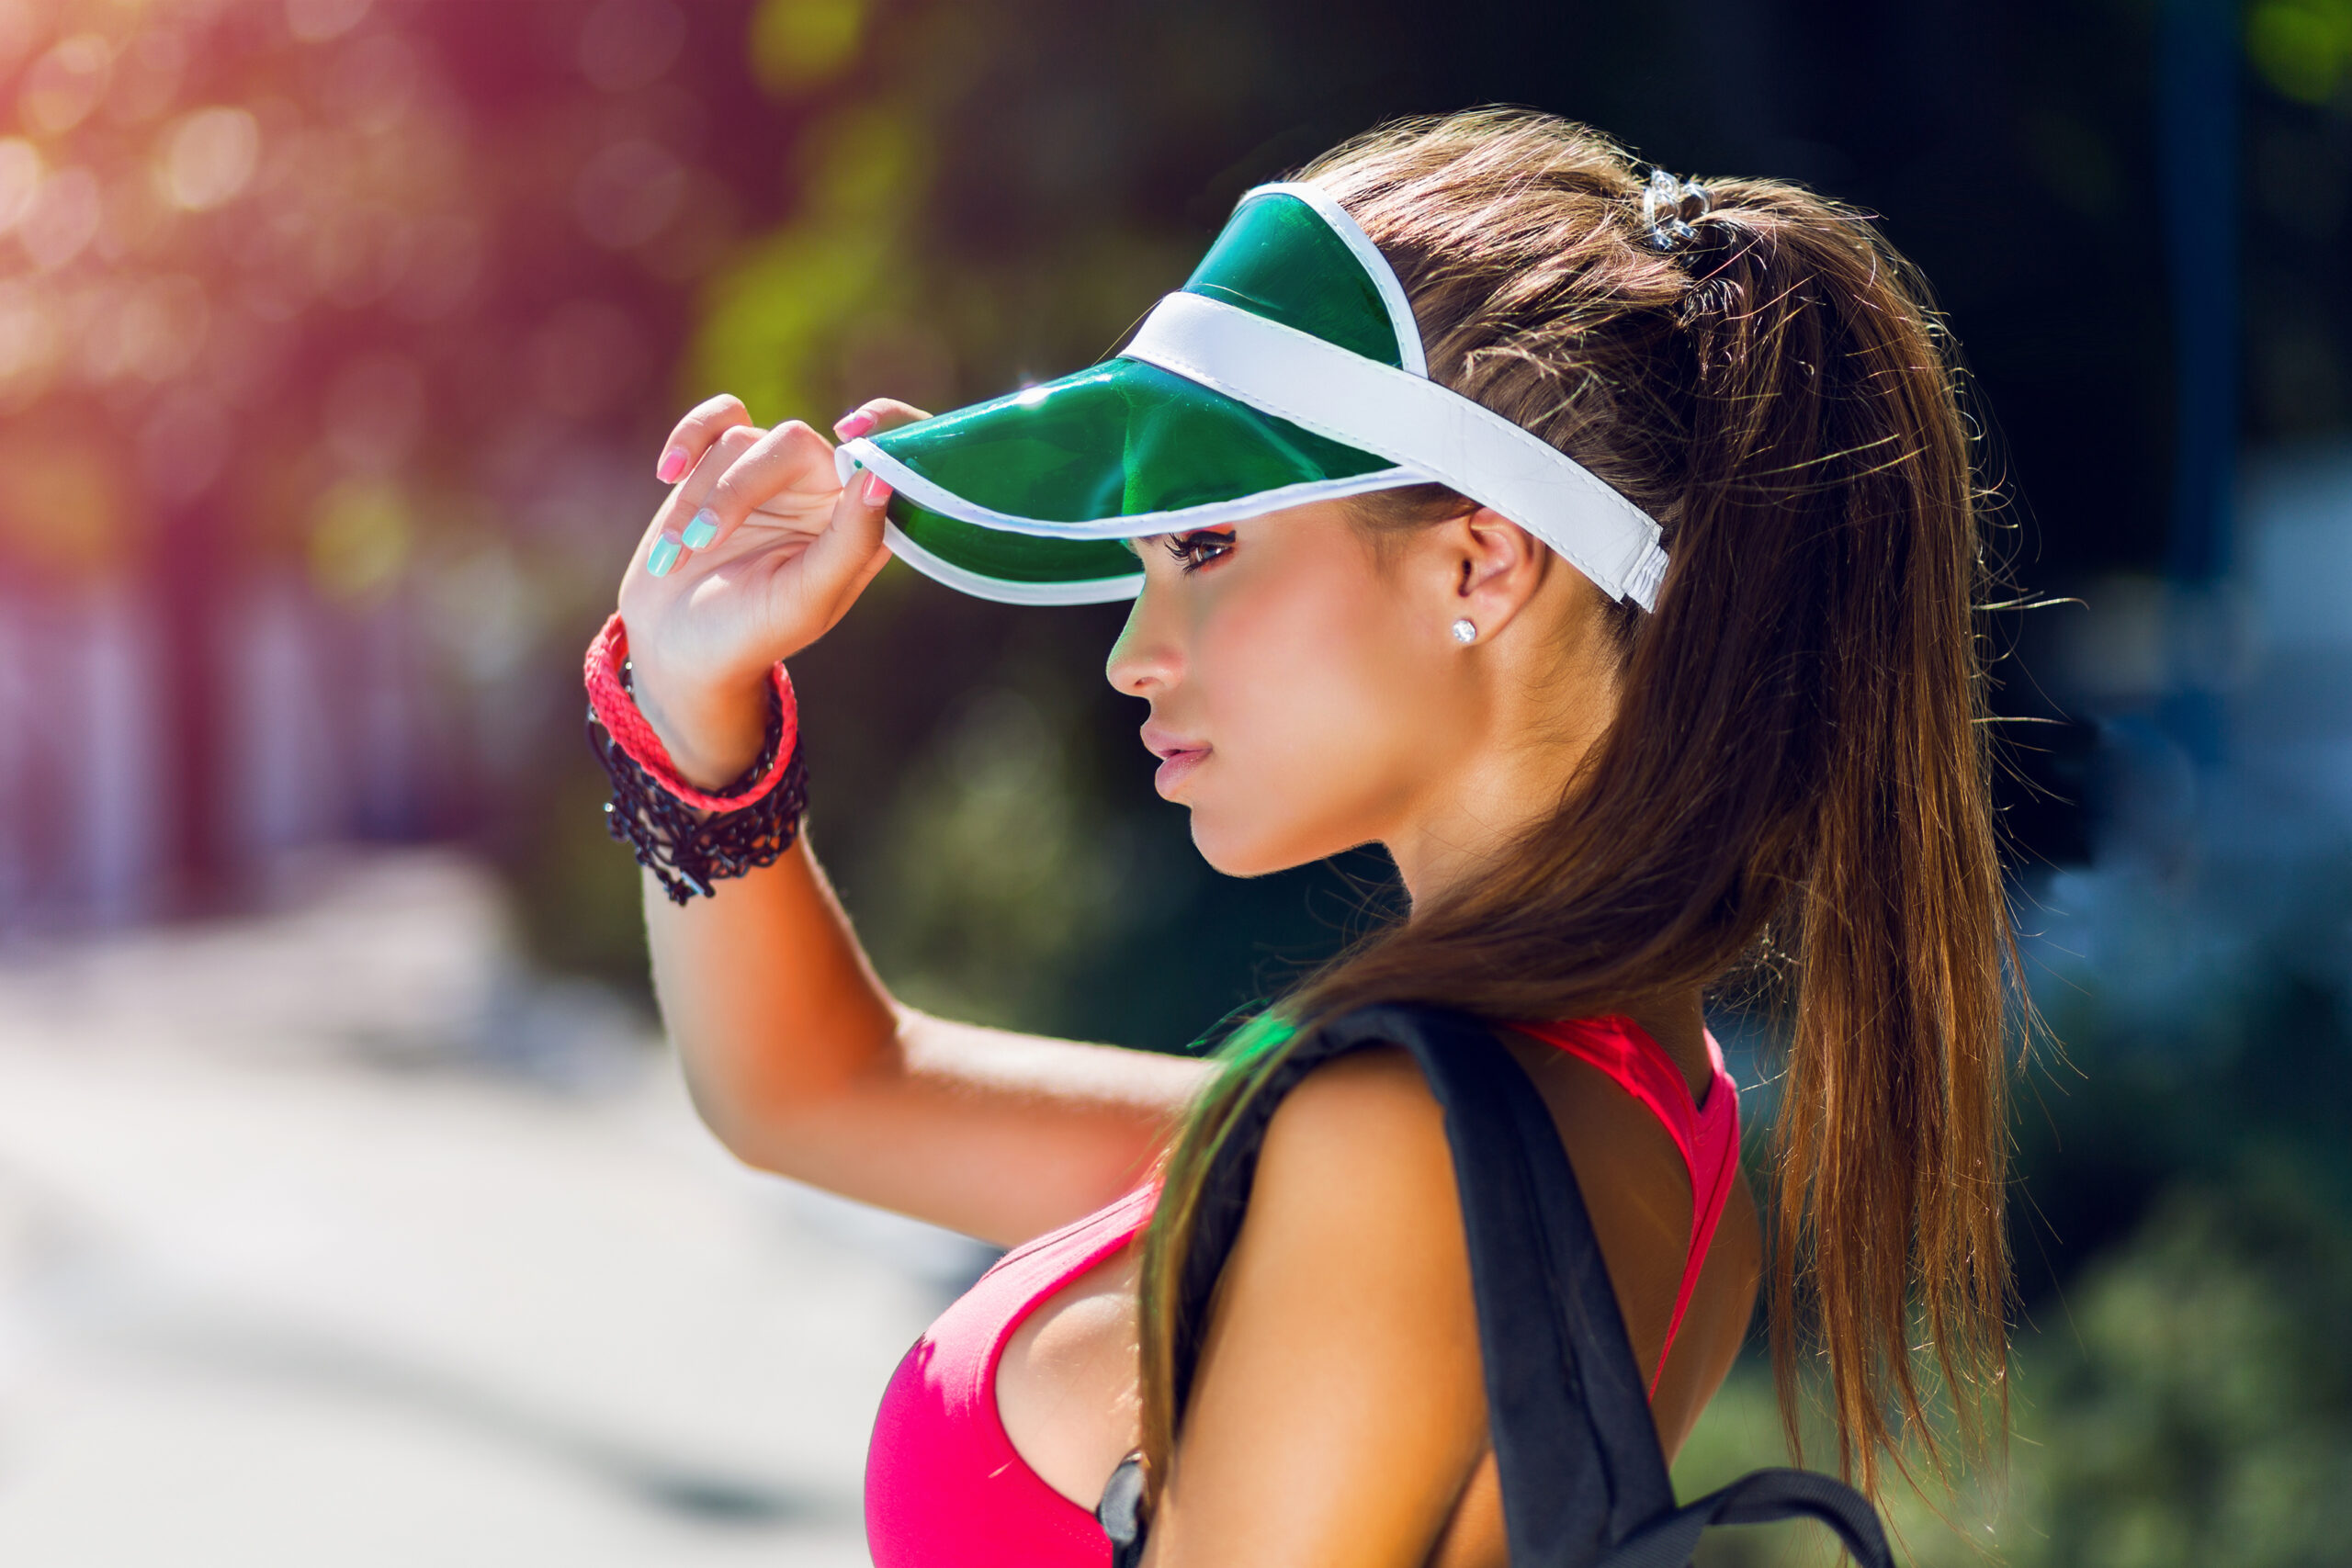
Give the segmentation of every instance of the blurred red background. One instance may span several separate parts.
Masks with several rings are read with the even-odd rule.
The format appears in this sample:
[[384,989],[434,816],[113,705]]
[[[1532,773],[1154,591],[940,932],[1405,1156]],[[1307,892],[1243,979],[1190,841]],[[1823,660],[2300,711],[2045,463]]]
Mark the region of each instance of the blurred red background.
[[529,794],[565,694],[547,687],[542,640],[603,593],[653,489],[640,458],[673,410],[696,283],[784,201],[773,168],[792,121],[742,66],[743,6],[640,4],[371,7],[363,0],[256,5],[57,6],[0,5],[0,79],[14,82],[15,131],[0,143],[0,922],[57,924],[189,913],[235,900],[270,852],[299,841],[481,833]]

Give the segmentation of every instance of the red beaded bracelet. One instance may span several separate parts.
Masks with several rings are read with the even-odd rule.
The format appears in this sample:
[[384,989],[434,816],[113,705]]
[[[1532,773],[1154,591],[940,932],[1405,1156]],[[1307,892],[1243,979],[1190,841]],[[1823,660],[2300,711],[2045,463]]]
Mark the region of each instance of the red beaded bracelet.
[[732,795],[713,795],[684,781],[659,736],[645,718],[622,680],[622,668],[628,656],[627,632],[620,614],[616,611],[590,644],[584,662],[584,683],[594,716],[626,755],[671,794],[690,806],[715,812],[732,812],[762,798],[775,787],[797,751],[797,703],[789,677],[781,660],[773,666],[772,679],[782,714],[783,733],[767,770],[745,789]]

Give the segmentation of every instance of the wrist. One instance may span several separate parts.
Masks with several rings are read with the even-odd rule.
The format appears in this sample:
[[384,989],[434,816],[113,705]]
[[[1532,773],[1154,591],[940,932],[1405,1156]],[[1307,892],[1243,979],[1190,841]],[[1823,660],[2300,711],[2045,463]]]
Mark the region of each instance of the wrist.
[[680,779],[701,789],[714,792],[742,774],[761,754],[766,735],[770,675],[764,671],[747,682],[675,690],[669,682],[648,679],[640,665],[632,671],[631,693],[642,716],[664,748]]
[[[606,832],[630,846],[639,863],[651,872],[667,897],[682,906],[696,894],[712,895],[716,879],[743,875],[781,857],[795,843],[807,803],[806,769],[799,751],[797,705],[786,671],[779,660],[766,670],[760,739],[743,766],[714,790],[686,775],[637,700],[625,623],[616,612],[592,640],[582,670],[588,699],[585,738],[614,784],[614,795],[605,808]],[[726,773],[725,754],[707,751],[690,757],[691,767]],[[707,733],[675,725],[673,713],[673,735],[710,747]],[[721,717],[732,711],[722,704],[716,710]]]
[[797,708],[787,673],[780,661],[766,669],[757,739],[741,766],[728,773],[726,740],[702,730],[687,730],[680,737],[695,746],[694,771],[720,781],[710,786],[685,775],[671,750],[671,742],[654,728],[639,700],[625,622],[616,612],[591,641],[582,670],[589,701],[592,741],[599,731],[609,736],[621,753],[681,803],[700,811],[730,812],[771,790],[797,753]]

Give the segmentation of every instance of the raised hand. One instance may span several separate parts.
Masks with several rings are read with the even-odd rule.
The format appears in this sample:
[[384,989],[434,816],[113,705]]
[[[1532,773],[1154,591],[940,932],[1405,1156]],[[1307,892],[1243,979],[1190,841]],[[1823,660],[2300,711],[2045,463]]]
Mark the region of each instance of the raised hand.
[[[686,779],[710,788],[734,777],[755,758],[764,731],[766,670],[813,642],[838,621],[889,557],[881,536],[888,487],[871,474],[844,488],[835,478],[832,444],[798,420],[763,431],[752,424],[741,400],[722,395],[692,410],[666,441],[658,474],[676,485],[640,540],[619,591],[619,609],[628,629],[637,701]],[[853,435],[924,416],[905,405],[878,400],[858,410],[838,427]]]

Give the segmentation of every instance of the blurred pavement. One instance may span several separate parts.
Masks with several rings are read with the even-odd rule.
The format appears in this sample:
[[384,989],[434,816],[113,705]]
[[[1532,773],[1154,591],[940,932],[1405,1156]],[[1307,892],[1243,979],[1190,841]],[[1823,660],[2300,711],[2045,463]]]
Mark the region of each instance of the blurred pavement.
[[905,1346],[992,1254],[973,1242],[742,1169],[715,1145],[687,1107],[673,1064],[601,992],[529,979],[511,962],[494,884],[459,857],[409,852],[312,863],[290,874],[278,915],[110,938],[0,961],[0,1562],[20,1568],[173,1565],[762,1564],[781,1568],[864,1564],[860,1477],[872,1407]]

